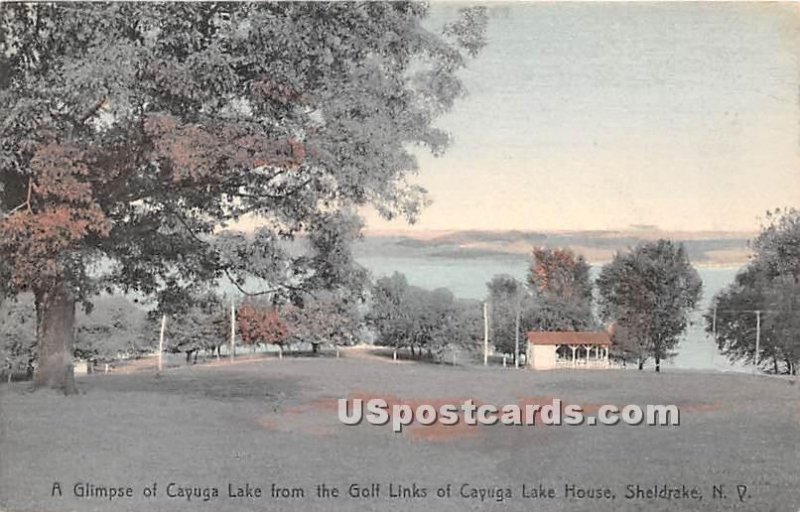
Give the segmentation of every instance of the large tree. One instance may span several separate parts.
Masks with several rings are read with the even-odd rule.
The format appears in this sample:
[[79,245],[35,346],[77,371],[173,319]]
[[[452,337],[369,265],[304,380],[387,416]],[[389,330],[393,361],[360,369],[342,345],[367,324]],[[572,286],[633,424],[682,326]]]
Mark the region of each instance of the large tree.
[[[800,211],[792,209],[768,214],[767,223],[753,243],[754,256],[750,263],[737,275],[733,283],[715,297],[705,316],[707,332],[716,334],[718,349],[732,361],[759,361],[759,365],[775,373],[796,374],[800,361],[800,257]],[[756,355],[756,336],[760,341]]]
[[526,328],[530,329],[554,331],[574,331],[591,329],[595,324],[592,309],[592,284],[590,276],[590,266],[582,255],[576,255],[571,249],[562,249],[534,248],[532,255],[532,260],[528,275],[528,285],[535,296],[535,310],[529,316],[530,320]]
[[636,354],[641,370],[646,359],[652,357],[655,361],[655,371],[660,372],[662,361],[673,353],[681,335],[687,327],[689,313],[696,307],[701,295],[702,282],[697,272],[692,266],[683,245],[665,239],[641,244],[624,253],[617,253],[612,262],[604,266],[597,280],[600,298],[600,311],[604,320],[611,321],[615,323],[615,341]]
[[[38,355],[37,384],[75,392],[71,361],[76,300],[88,305],[100,285],[157,296],[161,310],[186,306],[197,285],[228,277],[245,293],[295,291],[318,285],[332,286],[344,274],[335,267],[350,263],[346,243],[358,234],[359,223],[352,221],[353,208],[370,203],[386,217],[401,215],[413,220],[424,200],[423,190],[407,183],[406,176],[417,169],[413,148],[420,147],[441,155],[448,143],[448,135],[433,124],[464,91],[456,73],[484,45],[485,10],[471,8],[436,32],[424,23],[428,7],[418,3],[17,3],[4,5],[0,17],[0,268],[14,292],[33,291],[37,311]],[[260,219],[261,234],[240,240],[235,252],[214,242],[210,235],[249,215]],[[281,241],[299,234],[309,235],[309,254],[297,255],[281,250]],[[269,289],[245,289],[247,273],[268,278]]]

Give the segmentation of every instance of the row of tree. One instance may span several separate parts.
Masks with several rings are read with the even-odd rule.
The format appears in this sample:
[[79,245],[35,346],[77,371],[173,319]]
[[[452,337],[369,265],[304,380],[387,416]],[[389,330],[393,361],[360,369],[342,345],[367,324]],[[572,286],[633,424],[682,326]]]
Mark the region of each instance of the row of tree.
[[[534,249],[526,283],[507,275],[497,275],[488,283],[489,337],[497,352],[514,355],[526,352],[524,334],[529,331],[572,331],[601,329],[601,322],[614,323],[614,358],[638,360],[640,369],[648,358],[653,357],[659,370],[661,361],[670,355],[686,325],[688,312],[695,306],[700,294],[700,281],[681,246],[664,240],[641,245],[617,256],[603,268],[596,281],[599,299],[595,308],[590,267],[583,257],[567,249]],[[480,352],[484,334],[482,307],[480,301],[459,299],[446,289],[429,290],[410,285],[401,273],[379,279],[367,290],[343,289],[296,296],[293,300],[247,298],[236,310],[238,343],[251,346],[310,343],[315,353],[322,344],[348,344],[371,334],[379,345],[410,349],[412,357],[441,358],[447,349]],[[208,292],[183,303],[181,308],[155,309],[148,314],[124,297],[106,296],[91,315],[78,316],[74,354],[89,361],[102,361],[124,356],[137,356],[154,348],[162,314],[166,316],[165,351],[184,353],[188,363],[201,352],[220,354],[221,347],[230,341],[230,303],[219,294]],[[5,347],[7,365],[29,367],[34,359],[35,321],[32,304],[9,302],[6,322],[0,321],[13,344]]]
[[[414,356],[440,357],[447,346],[475,349],[482,327],[479,302],[456,299],[448,289],[429,290],[409,285],[403,275],[397,274],[380,279],[373,285],[366,304],[349,293],[319,292],[291,302],[252,298],[245,299],[234,309],[236,344],[252,347],[275,345],[282,349],[291,344],[309,344],[316,353],[321,345],[350,345],[369,336],[370,329],[382,345],[409,348]],[[136,358],[157,348],[162,317],[165,316],[164,351],[174,353],[184,353],[187,363],[194,362],[200,353],[222,355],[221,348],[230,343],[231,323],[231,305],[228,299],[216,293],[207,293],[195,298],[178,313],[168,314],[158,308],[148,312],[124,296],[107,296],[98,300],[91,314],[78,314],[75,337],[74,356],[90,362],[108,362],[123,358]],[[36,359],[36,336],[35,309],[31,297],[21,296],[0,306],[1,355],[8,373],[31,373]]]
[[[236,308],[236,343],[254,348],[271,343],[280,347],[307,342],[316,353],[322,344],[345,345],[355,342],[363,327],[363,315],[357,306],[329,293],[321,293],[298,304],[277,305],[265,300],[246,300]],[[79,314],[76,321],[74,357],[93,363],[110,362],[124,358],[136,358],[153,351],[158,345],[162,313],[157,310],[148,312],[128,298],[121,296],[107,296],[98,300],[91,314]],[[221,355],[221,347],[230,343],[230,302],[220,294],[208,293],[194,300],[182,313],[166,315],[164,345],[165,352],[185,354],[187,363],[195,361],[200,353]],[[35,311],[32,298],[21,296],[0,305],[0,358],[3,362],[2,373],[32,375],[37,357]]]
[[455,348],[473,351],[477,349],[482,338],[483,324],[480,301],[456,298],[451,291],[445,288],[429,290],[409,285],[404,275],[395,272],[392,276],[379,279],[372,288],[369,301],[369,310],[366,320],[377,336],[377,343],[385,346],[410,348],[413,357],[421,358],[424,354],[432,358],[441,358],[446,349]]

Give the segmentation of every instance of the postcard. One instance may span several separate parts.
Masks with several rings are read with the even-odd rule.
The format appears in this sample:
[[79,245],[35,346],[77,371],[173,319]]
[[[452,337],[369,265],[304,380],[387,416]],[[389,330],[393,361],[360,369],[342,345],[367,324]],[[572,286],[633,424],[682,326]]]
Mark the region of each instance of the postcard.
[[0,3],[0,511],[547,511],[798,511],[800,501],[800,5],[790,2],[4,2]]

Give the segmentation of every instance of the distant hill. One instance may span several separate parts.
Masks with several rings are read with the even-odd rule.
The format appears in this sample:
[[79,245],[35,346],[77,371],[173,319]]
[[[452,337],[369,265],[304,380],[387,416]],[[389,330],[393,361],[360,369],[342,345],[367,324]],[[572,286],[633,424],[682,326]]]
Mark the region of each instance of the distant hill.
[[355,246],[356,256],[479,258],[484,257],[518,257],[529,254],[534,246],[543,246],[553,248],[566,247],[584,255],[591,263],[600,264],[610,261],[615,252],[625,250],[643,241],[666,238],[684,243],[693,263],[706,266],[719,266],[740,265],[746,263],[750,254],[748,242],[756,233],[730,232],[671,232],[644,229],[628,231],[531,232],[515,231],[467,231],[415,232],[366,232],[364,239]]

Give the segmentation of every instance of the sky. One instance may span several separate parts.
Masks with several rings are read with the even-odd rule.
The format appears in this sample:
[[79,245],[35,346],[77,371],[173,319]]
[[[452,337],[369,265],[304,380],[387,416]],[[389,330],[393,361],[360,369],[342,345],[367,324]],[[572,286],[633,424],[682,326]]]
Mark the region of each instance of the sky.
[[[487,47],[460,75],[470,93],[437,123],[452,134],[453,144],[442,158],[419,153],[420,173],[412,180],[428,189],[432,202],[413,227],[401,220],[386,222],[370,210],[364,212],[369,230],[616,230],[647,226],[676,231],[755,231],[767,210],[800,204],[800,4],[744,3],[490,3]],[[460,4],[447,2],[432,7],[432,23],[454,15]]]

